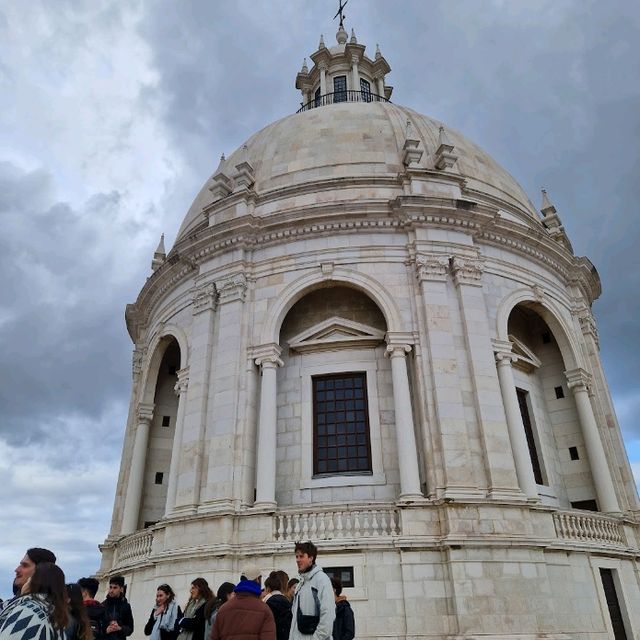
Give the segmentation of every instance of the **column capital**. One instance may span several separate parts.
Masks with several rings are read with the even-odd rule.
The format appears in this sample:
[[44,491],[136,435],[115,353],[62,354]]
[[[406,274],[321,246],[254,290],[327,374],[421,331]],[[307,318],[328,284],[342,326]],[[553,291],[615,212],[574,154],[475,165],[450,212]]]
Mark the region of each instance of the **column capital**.
[[581,368],[577,368],[565,371],[568,387],[575,393],[581,391],[589,391],[592,379],[592,376],[585,370]]
[[405,358],[407,354],[411,352],[412,348],[411,344],[403,343],[398,343],[395,342],[387,344],[385,352],[385,356],[390,358],[399,357]]
[[582,333],[586,336],[591,336],[599,350],[600,349],[598,332],[595,320],[590,309],[586,307],[583,307],[573,312],[578,319]]
[[451,260],[451,269],[456,287],[465,284],[463,285],[482,286],[481,280],[484,269],[484,261],[480,257],[458,256],[454,256]]
[[257,365],[263,368],[276,368],[284,365],[284,364],[280,357],[282,350],[280,346],[276,343],[270,343],[254,347],[251,351],[251,356]]
[[194,316],[209,310],[215,311],[218,303],[218,293],[215,283],[209,282],[193,289],[192,294],[192,310]]
[[247,279],[244,273],[240,272],[230,276],[220,281],[217,288],[219,293],[219,299],[221,304],[239,300],[244,302],[246,295],[247,285]]
[[146,348],[136,345],[134,348],[132,355],[132,377],[134,381],[137,380],[142,372],[143,366],[144,357],[146,353]]
[[184,368],[177,371],[177,381],[174,387],[174,391],[178,397],[187,390],[189,381],[189,368],[188,366]]
[[416,276],[419,282],[426,281],[446,281],[449,270],[449,256],[440,254],[430,254],[418,253],[415,260],[416,270]]
[[152,419],[155,406],[153,403],[139,403],[137,407],[137,417],[138,423],[150,423]]
[[499,365],[512,364],[517,358],[512,349],[512,343],[509,341],[494,339],[492,341],[492,345],[496,362]]

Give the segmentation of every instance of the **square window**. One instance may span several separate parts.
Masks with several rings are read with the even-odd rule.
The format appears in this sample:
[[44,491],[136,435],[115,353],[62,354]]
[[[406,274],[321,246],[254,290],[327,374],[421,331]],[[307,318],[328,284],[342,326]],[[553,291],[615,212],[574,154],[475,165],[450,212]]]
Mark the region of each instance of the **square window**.
[[163,483],[163,476],[164,476],[163,472],[156,472],[155,475],[155,484],[158,485],[162,485]]
[[163,427],[169,427],[170,425],[170,416],[163,416],[162,419],[162,423],[161,423]]
[[354,572],[353,567],[327,567],[323,570],[330,578],[334,578],[340,580],[343,588],[352,588],[355,586],[354,581]]
[[565,397],[564,393],[563,388],[562,386],[558,386],[554,388],[556,399],[561,399]]
[[551,343],[551,336],[550,332],[547,331],[542,333],[542,340],[543,344],[547,344]]

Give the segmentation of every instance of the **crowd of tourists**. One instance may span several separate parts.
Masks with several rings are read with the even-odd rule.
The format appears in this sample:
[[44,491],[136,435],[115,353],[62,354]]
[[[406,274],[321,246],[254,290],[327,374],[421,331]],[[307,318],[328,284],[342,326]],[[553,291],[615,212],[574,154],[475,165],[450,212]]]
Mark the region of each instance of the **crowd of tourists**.
[[[144,634],[154,640],[351,640],[355,637],[355,622],[353,612],[342,590],[340,581],[327,575],[316,563],[318,551],[313,542],[300,542],[295,545],[295,557],[299,575],[291,580],[285,571],[272,571],[262,583],[261,571],[255,564],[247,564],[243,569],[238,583],[223,582],[214,593],[206,580],[200,576],[191,582],[189,597],[182,609],[178,603],[177,596],[169,583],[157,586],[155,602],[144,627]],[[131,607],[126,597],[126,586],[123,576],[110,577],[106,599],[102,603],[95,599],[100,584],[96,578],[82,578],[76,583],[66,585],[63,571],[56,563],[56,556],[48,549],[30,548],[16,569],[13,587],[14,597],[0,605],[0,640],[124,640],[134,632],[134,620]]]

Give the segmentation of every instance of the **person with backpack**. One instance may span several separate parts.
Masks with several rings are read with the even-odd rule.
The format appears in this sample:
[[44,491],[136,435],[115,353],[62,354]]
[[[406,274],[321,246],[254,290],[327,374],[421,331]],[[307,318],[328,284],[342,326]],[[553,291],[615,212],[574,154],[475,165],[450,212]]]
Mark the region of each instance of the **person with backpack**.
[[290,636],[290,640],[331,640],[336,607],[330,578],[316,563],[318,549],[311,541],[295,543],[295,557],[300,581],[296,587],[292,608],[292,620]]
[[355,621],[354,614],[349,602],[347,600],[346,596],[342,595],[342,584],[340,580],[332,577],[331,581],[335,597],[336,609],[336,615],[333,627],[333,632],[332,636],[333,640],[352,640],[355,636]]
[[80,588],[84,605],[86,610],[94,640],[104,640],[105,636],[106,622],[106,612],[105,608],[100,602],[95,599],[99,586],[99,582],[96,578],[82,577],[77,583]]

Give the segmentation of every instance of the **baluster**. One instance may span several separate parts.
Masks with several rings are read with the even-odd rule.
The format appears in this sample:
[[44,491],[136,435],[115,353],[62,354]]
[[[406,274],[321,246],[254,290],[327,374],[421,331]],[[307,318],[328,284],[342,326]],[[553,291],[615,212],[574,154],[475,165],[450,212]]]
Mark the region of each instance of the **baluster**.
[[333,538],[334,530],[334,512],[328,512],[327,514],[328,518],[327,535],[327,539],[331,539]]
[[363,527],[364,536],[370,536],[371,534],[369,518],[370,511],[368,510],[363,511],[364,516]]
[[398,514],[395,510],[391,510],[389,516],[390,514],[390,520],[391,536],[395,536],[399,534],[399,518]]
[[381,511],[379,515],[380,515],[380,523],[381,535],[385,536],[389,535],[389,530],[387,526],[387,514],[385,511]]
[[354,513],[354,534],[353,532],[354,537],[358,538],[361,534],[360,519],[360,512],[356,511]]
[[345,537],[352,537],[353,529],[352,514],[349,510],[345,514],[345,520],[344,525]]
[[341,511],[337,512],[336,537],[340,538],[344,537],[343,530],[343,524],[342,517],[343,513],[344,512]]
[[288,540],[292,539],[292,515],[290,514],[286,514],[286,537]]
[[326,532],[325,523],[325,514],[320,512],[319,516],[319,520],[318,535],[319,539],[324,539],[325,537],[325,530]]
[[279,540],[283,540],[284,538],[285,527],[284,526],[284,516],[281,514],[277,516],[278,522],[277,532],[276,539]]
[[300,515],[296,513],[293,516],[294,528],[293,526],[294,539],[299,540],[300,538]]
[[317,536],[317,513],[313,513],[309,515],[310,521],[310,539],[312,540],[316,538]]
[[377,511],[373,509],[372,514],[372,535],[374,536],[378,536],[379,534],[379,526],[377,516]]

